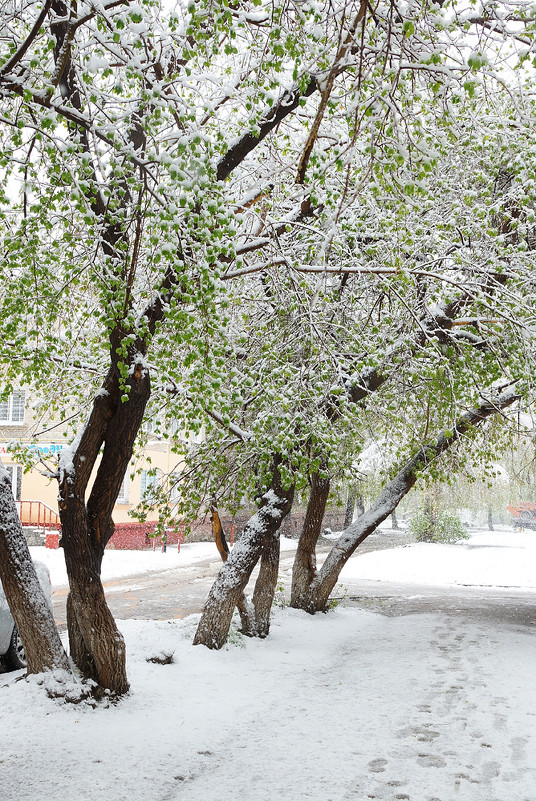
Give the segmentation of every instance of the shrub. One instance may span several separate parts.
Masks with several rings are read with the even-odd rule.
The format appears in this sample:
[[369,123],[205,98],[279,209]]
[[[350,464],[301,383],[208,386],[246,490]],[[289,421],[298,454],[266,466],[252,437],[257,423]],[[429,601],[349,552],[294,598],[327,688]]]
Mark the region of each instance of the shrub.
[[453,543],[459,540],[470,538],[460,519],[456,514],[438,511],[432,512],[428,509],[422,508],[411,518],[410,527],[418,542],[432,542]]

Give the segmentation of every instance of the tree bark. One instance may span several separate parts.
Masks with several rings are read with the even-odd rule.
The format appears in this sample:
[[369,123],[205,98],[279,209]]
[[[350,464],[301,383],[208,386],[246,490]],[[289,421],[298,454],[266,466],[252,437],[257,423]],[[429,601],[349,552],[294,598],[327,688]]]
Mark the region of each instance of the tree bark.
[[81,536],[66,549],[65,556],[70,588],[67,604],[67,621],[71,655],[82,674],[113,694],[119,696],[127,692],[129,688],[126,671],[126,651],[123,638],[107,605],[100,577],[102,556],[97,549],[91,546],[87,528],[87,521],[81,518],[77,532]]
[[277,584],[280,555],[280,539],[278,531],[267,537],[262,549],[261,556],[260,572],[256,582],[253,597],[254,619],[254,635],[263,638],[269,635],[271,610]]
[[[67,606],[67,622],[72,659],[84,676],[96,682],[98,686],[117,696],[127,693],[129,686],[126,671],[126,651],[123,638],[107,605],[100,577],[104,549],[114,530],[112,511],[133,452],[134,443],[150,393],[149,375],[133,354],[131,376],[128,382],[128,400],[122,401],[117,365],[111,368],[95,401],[87,424],[73,446],[65,452],[60,467],[60,499],[59,504],[62,527],[61,543],[64,549],[70,590]],[[85,498],[88,482],[102,444],[104,449],[95,480],[86,505]]]
[[71,672],[71,664],[63,648],[54,620],[52,610],[39,582],[24,535],[17,511],[8,474],[0,462],[0,577],[10,609],[25,649],[28,674],[39,673],[48,670],[61,669]]
[[399,527],[395,509],[391,514],[391,528],[394,530],[399,530]]
[[409,460],[392,481],[387,484],[377,499],[365,513],[346,529],[330,552],[321,569],[314,577],[301,607],[311,613],[326,610],[329,598],[343,567],[359,545],[394,511],[400,501],[414,485],[420,472],[424,471],[440,455],[446,451],[463,436],[467,435],[491,416],[511,405],[518,397],[512,392],[506,392],[494,401],[485,402],[481,406],[462,415],[452,431],[445,432],[438,437],[436,441],[422,446],[414,457]]
[[489,505],[488,510],[488,530],[490,531],[494,531],[493,520],[493,510],[491,505]]
[[260,508],[247,523],[239,541],[222,567],[218,576],[211,589],[194,638],[194,645],[202,644],[212,649],[220,649],[226,642],[234,610],[241,598],[252,572],[260,557],[264,546],[268,546],[270,538],[277,537],[282,521],[291,509],[295,487],[283,488],[279,471],[280,457],[275,457],[270,491],[263,496]]
[[[223,562],[227,562],[230,552],[219,513],[214,501],[211,506],[211,519],[213,536],[219,553]],[[249,603],[243,591],[237,603],[241,621],[241,631],[248,636],[255,636],[255,611],[251,603]]]
[[303,608],[303,604],[307,602],[310,586],[316,574],[316,547],[320,534],[330,489],[330,478],[321,478],[315,473],[311,478],[311,488],[303,528],[300,536],[293,566],[292,576],[291,597],[290,605],[294,608]]

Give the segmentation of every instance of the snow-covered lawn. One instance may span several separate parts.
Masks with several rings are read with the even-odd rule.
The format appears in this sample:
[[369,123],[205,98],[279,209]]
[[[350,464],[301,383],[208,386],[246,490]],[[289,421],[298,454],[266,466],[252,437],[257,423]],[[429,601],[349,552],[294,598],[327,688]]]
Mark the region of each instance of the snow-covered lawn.
[[454,586],[458,585],[498,587],[536,591],[536,531],[515,532],[510,528],[505,527],[495,532],[479,531],[472,533],[469,540],[463,540],[453,545],[417,543],[386,551],[376,551],[352,557],[343,569],[340,577],[342,582],[362,579],[408,583]]
[[[121,621],[128,648],[131,695],[108,709],[62,706],[47,698],[36,680],[14,682],[0,689],[1,718],[0,797],[2,801],[164,801],[366,801],[370,799],[436,801],[536,801],[536,638],[527,626],[469,622],[462,616],[426,614],[391,617],[341,606],[329,614],[312,616],[290,609],[276,609],[270,638],[263,641],[246,640],[235,632],[229,645],[218,653],[190,646],[196,619],[166,621]],[[451,583],[457,579],[449,560],[474,584],[482,584],[481,563],[475,557],[503,559],[505,576],[490,573],[494,580],[520,588],[524,576],[534,589],[533,580],[536,533],[477,534],[469,544],[487,546],[414,546],[355,557],[348,570],[366,570],[368,578],[422,581],[414,563]],[[163,651],[174,652],[173,664],[150,664],[145,659]]]

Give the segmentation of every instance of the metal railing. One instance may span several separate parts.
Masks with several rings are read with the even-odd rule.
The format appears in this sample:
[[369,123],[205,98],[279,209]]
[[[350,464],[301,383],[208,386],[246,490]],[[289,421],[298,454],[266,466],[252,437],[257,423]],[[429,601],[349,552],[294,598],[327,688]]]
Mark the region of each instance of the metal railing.
[[22,500],[16,502],[17,509],[22,526],[32,526],[38,528],[42,528],[44,533],[48,529],[59,531],[61,528],[60,518],[57,512],[46,504],[41,501],[33,500]]

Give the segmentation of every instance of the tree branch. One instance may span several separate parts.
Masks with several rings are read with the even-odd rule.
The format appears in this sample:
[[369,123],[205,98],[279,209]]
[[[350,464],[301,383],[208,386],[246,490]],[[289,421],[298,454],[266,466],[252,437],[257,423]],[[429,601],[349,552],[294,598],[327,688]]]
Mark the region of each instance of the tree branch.
[[53,0],[46,0],[46,1],[31,30],[28,36],[22,45],[2,67],[0,70],[0,78],[9,74],[13,69],[22,59],[37,36],[42,25],[51,7]]
[[257,134],[249,132],[245,134],[229,148],[227,152],[217,165],[216,174],[217,180],[224,181],[231,173],[262,140],[284,119],[297,108],[301,99],[311,96],[319,87],[315,77],[310,76],[308,83],[302,92],[298,86],[284,92],[277,104],[265,110],[259,121],[259,130]]

